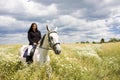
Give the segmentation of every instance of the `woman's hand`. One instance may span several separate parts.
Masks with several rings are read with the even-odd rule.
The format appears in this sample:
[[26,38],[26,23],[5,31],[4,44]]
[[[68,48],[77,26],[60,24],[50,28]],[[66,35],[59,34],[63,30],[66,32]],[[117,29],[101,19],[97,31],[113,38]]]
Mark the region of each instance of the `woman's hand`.
[[35,45],[37,45],[37,43],[32,43]]
[[40,41],[38,41],[38,44],[40,44]]

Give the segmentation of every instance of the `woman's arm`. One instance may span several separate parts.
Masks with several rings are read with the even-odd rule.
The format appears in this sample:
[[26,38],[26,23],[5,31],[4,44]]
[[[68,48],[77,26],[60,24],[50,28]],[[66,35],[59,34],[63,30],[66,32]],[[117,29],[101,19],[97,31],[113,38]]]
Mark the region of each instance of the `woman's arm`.
[[34,41],[32,40],[30,32],[28,32],[28,39],[30,43],[34,43]]

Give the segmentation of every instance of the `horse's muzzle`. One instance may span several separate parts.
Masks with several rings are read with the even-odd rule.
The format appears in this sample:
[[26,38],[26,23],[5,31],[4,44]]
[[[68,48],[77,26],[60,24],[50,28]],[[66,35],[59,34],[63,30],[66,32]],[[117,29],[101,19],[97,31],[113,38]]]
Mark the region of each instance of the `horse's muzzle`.
[[60,54],[61,52],[61,48],[59,44],[58,44],[56,45],[55,45],[53,49],[55,53],[56,54]]
[[61,50],[57,50],[56,49],[55,54],[60,54],[61,52]]

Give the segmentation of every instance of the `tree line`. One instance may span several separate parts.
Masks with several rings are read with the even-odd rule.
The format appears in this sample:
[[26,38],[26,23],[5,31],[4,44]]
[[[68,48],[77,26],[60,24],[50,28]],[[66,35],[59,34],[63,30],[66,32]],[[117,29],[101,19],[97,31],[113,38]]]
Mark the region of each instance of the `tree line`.
[[[116,38],[111,38],[107,41],[106,42],[104,38],[101,38],[99,42],[94,42],[96,41],[91,42],[94,44],[99,43],[105,43],[116,42],[120,42],[120,39]],[[84,43],[82,44],[87,43],[91,43],[88,41],[83,41],[79,42],[75,42],[78,43]]]

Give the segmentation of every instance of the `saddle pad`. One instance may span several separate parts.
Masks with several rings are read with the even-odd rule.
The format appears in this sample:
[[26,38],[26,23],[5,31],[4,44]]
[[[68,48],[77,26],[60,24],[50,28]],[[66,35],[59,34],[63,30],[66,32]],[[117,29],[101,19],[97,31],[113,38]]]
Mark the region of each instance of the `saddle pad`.
[[23,57],[27,58],[25,57],[27,57],[28,49],[29,48],[27,48],[24,53]]
[[29,45],[25,51],[23,57],[27,58],[25,57],[30,56],[30,53],[33,47],[32,45]]

